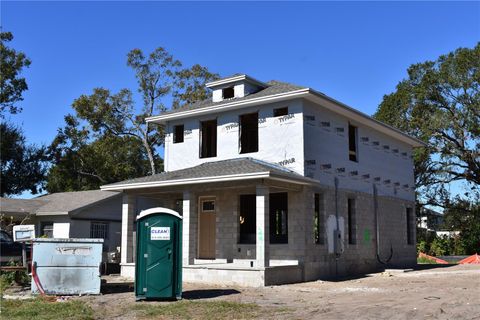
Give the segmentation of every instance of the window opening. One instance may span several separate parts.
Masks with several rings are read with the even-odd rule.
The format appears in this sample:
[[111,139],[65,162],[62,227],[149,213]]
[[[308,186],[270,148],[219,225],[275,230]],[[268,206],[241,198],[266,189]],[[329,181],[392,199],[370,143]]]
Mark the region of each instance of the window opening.
[[349,140],[349,160],[353,161],[358,162],[357,149],[357,127],[353,126],[354,125],[349,124],[348,128]]
[[204,121],[201,122],[200,139],[200,158],[216,157],[217,153],[217,121],[215,118],[214,120]]
[[176,125],[174,126],[173,139],[173,143],[180,143],[184,142],[184,126],[183,124],[181,125]]
[[270,208],[270,243],[288,243],[288,193],[272,193],[269,198],[270,202],[269,204]]
[[239,231],[240,231],[239,243],[246,244],[256,244],[256,194],[251,194],[249,195],[240,195],[239,225],[240,225]]
[[222,89],[222,95],[223,99],[229,99],[234,98],[234,86]]
[[240,154],[249,153],[258,151],[258,113],[249,114],[241,115],[240,118],[239,143]]

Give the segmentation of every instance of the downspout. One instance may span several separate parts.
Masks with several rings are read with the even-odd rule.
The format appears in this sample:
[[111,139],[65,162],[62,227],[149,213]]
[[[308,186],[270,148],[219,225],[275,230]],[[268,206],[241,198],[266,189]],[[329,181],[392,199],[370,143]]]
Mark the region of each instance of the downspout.
[[373,191],[374,213],[375,220],[376,236],[376,257],[378,261],[379,262],[384,265],[388,264],[392,258],[393,256],[393,247],[391,243],[390,253],[390,256],[385,260],[387,261],[382,261],[380,257],[380,235],[378,217],[378,193],[376,184],[374,182],[373,187]]

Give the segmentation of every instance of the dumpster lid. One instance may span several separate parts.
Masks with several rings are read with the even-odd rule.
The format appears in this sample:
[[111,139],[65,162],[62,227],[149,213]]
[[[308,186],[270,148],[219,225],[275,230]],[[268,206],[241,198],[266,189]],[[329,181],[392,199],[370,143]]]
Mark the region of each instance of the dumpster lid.
[[34,242],[49,242],[68,243],[103,243],[105,239],[97,238],[35,238],[31,240]]
[[184,219],[183,218],[180,214],[173,210],[167,208],[159,207],[154,207],[156,208],[152,208],[141,211],[139,215],[137,215],[137,220],[149,215],[159,213],[164,213],[172,215],[180,219]]

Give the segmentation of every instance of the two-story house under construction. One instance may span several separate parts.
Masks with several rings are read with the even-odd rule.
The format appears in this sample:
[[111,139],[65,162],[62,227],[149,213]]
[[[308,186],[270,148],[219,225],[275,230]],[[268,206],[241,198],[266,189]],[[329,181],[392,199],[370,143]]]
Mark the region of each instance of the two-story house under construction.
[[179,212],[183,217],[183,277],[188,281],[259,286],[312,280],[374,271],[386,264],[394,266],[408,266],[416,264],[413,148],[423,146],[422,142],[374,119],[313,89],[275,81],[264,83],[246,75],[236,75],[206,84],[213,91],[211,99],[168,111],[146,120],[166,127],[164,173],[102,186],[102,190],[123,191],[122,242],[122,275],[134,277],[135,218],[141,209],[136,203],[167,207]]

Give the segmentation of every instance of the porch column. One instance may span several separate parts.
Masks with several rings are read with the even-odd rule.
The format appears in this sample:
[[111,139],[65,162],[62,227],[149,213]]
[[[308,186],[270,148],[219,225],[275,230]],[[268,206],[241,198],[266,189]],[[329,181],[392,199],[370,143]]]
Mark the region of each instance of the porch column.
[[269,188],[265,186],[261,185],[257,185],[256,190],[256,258],[256,265],[259,267],[269,267],[269,247],[270,243],[269,238],[270,233],[269,230]]
[[122,200],[122,216],[121,249],[121,262],[122,264],[135,262],[133,260],[133,223],[135,211],[135,197],[131,195],[124,194]]
[[183,266],[186,266],[194,264],[196,243],[195,238],[195,232],[194,232],[197,221],[196,220],[196,206],[195,195],[190,191],[184,191],[183,196],[183,230],[182,251]]

